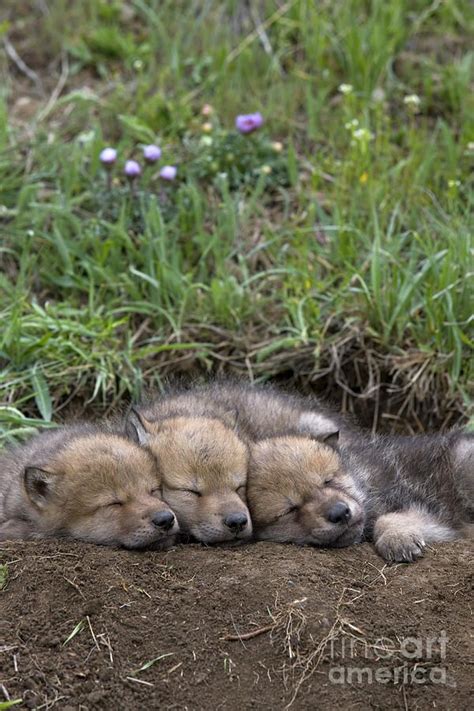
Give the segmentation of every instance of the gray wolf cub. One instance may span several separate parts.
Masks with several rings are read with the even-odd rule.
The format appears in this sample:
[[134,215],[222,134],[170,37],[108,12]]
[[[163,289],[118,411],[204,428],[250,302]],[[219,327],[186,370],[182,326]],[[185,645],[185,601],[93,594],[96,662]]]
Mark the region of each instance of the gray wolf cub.
[[34,437],[26,444],[8,448],[0,455],[0,540],[63,537],[99,544],[132,548],[170,546],[179,528],[174,515],[161,498],[158,474],[153,458],[147,451],[120,435],[92,425],[77,425],[44,432]]

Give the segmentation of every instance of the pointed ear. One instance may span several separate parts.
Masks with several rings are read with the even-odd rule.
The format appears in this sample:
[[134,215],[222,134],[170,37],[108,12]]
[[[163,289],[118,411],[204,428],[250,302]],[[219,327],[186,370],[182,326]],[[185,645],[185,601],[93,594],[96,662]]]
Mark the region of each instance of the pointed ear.
[[142,446],[147,446],[149,439],[149,434],[147,430],[147,420],[136,410],[132,408],[129,413],[125,425],[125,430],[128,437],[133,441]]
[[44,508],[48,503],[54,491],[56,475],[43,469],[32,466],[27,466],[24,471],[24,484],[27,495],[33,504],[40,508]]
[[236,429],[238,424],[239,416],[239,411],[237,407],[230,407],[221,417],[221,418],[225,425],[231,429]]
[[338,452],[339,450],[339,430],[328,434],[324,436],[319,436],[318,441],[322,442]]

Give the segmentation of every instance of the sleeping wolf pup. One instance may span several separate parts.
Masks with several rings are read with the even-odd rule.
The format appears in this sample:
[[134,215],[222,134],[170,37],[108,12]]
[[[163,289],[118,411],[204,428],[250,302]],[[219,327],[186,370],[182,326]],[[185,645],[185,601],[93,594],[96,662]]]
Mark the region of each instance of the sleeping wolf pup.
[[120,435],[92,425],[77,425],[41,433],[25,444],[7,449],[0,457],[0,540],[16,538],[33,539],[52,537],[66,537],[93,543],[130,548],[165,547],[172,543],[179,528],[174,515],[161,498],[158,474],[153,458],[147,451]]
[[169,393],[131,411],[127,424],[127,433],[141,444],[148,448],[156,458],[163,484],[163,497],[176,514],[182,531],[205,543],[248,540],[252,534],[252,524],[246,501],[246,491],[248,460],[248,447],[237,434],[234,425],[235,416],[224,408],[208,405],[198,394],[191,391],[183,393]]

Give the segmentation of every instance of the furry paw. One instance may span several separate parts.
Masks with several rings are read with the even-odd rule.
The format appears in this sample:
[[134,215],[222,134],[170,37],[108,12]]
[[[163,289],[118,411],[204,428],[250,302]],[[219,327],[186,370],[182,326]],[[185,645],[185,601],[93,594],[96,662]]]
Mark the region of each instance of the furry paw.
[[412,532],[386,531],[375,541],[375,546],[377,551],[383,558],[389,562],[402,562],[406,563],[413,562],[424,555],[425,541],[418,535]]

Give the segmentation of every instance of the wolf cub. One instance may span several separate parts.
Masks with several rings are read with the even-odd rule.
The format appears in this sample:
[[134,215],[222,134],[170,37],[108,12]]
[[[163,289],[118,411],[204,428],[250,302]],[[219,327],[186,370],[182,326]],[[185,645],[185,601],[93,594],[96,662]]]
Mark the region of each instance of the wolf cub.
[[338,454],[330,445],[300,436],[289,436],[264,439],[252,445],[249,469],[248,498],[256,537],[260,539],[330,547],[340,547],[360,542],[363,537],[365,520],[364,499],[363,493],[349,474],[345,470]]
[[177,522],[173,513],[160,497],[160,482],[153,457],[147,451],[120,435],[92,425],[63,427],[37,435],[26,444],[10,448],[0,455],[0,540],[63,537],[99,544],[132,548],[170,546],[178,530]]
[[403,437],[370,436],[317,402],[296,396],[287,396],[272,388],[217,383],[197,390],[208,402],[226,408],[233,404],[237,411],[237,425],[240,432],[254,441],[251,447],[248,482],[248,499],[256,538],[328,546],[345,546],[368,538],[373,540],[378,551],[387,561],[415,561],[428,543],[450,540],[463,534],[467,524],[474,522],[474,436],[460,432],[438,435]]
[[126,427],[128,435],[149,449],[156,458],[163,485],[163,498],[175,512],[182,531],[200,541],[207,543],[214,543],[249,539],[252,534],[252,523],[246,500],[246,492],[248,461],[248,447],[236,433],[233,423],[234,415],[223,408],[208,405],[193,391],[162,396],[149,404],[132,409]]

